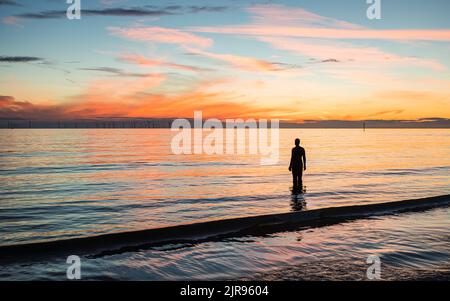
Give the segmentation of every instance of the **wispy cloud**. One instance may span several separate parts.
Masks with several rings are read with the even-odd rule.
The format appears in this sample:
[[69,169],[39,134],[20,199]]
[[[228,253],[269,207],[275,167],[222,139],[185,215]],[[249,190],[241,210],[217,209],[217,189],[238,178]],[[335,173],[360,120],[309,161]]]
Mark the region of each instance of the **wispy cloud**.
[[78,70],[100,72],[110,74],[115,76],[128,77],[144,77],[148,76],[148,74],[142,73],[131,73],[117,68],[107,67],[95,67],[91,68],[78,68]]
[[283,5],[271,4],[257,4],[247,8],[247,10],[251,15],[252,23],[256,25],[260,24],[261,25],[269,23],[272,25],[285,26],[306,27],[327,28],[336,28],[359,29],[363,27],[348,22],[327,17],[319,15],[301,8],[291,7],[287,7]]
[[186,49],[190,54],[194,54],[203,56],[208,58],[225,62],[233,66],[242,70],[249,71],[263,72],[266,71],[279,71],[284,69],[279,64],[251,57],[234,55],[228,54],[220,54],[209,52],[203,50],[186,47]]
[[[155,17],[171,15],[191,14],[205,12],[222,12],[229,8],[222,6],[180,6],[176,5],[170,6],[158,6],[148,5],[141,7],[131,7],[127,8],[119,7],[104,8],[98,9],[88,9],[84,8],[82,11],[83,16],[104,16],[127,17]],[[29,19],[47,19],[66,18],[66,11],[60,10],[47,10],[43,11],[30,13],[26,13],[14,15],[14,17]],[[102,4],[109,5],[117,3],[117,1],[103,1]]]
[[155,43],[176,44],[181,45],[194,45],[200,47],[208,47],[212,45],[213,41],[210,39],[202,37],[177,29],[158,27],[133,27],[129,28],[121,27],[109,27],[108,29],[111,34],[117,36],[131,40],[135,40],[148,42]]
[[[104,9],[83,9],[82,13],[84,17],[85,16],[141,16],[139,17],[148,16],[155,16],[170,15],[174,13],[161,9],[152,9],[130,8],[106,8]],[[58,10],[49,10],[35,13],[27,13],[15,15],[15,17],[21,18],[32,19],[45,19],[66,18],[66,11]]]
[[119,59],[125,62],[135,64],[144,67],[162,67],[173,68],[178,70],[194,72],[206,71],[210,71],[211,69],[192,66],[187,65],[168,62],[164,60],[158,59],[150,59],[145,57],[145,56],[133,54],[129,54],[125,55],[121,55]]
[[375,47],[353,45],[349,43],[332,41],[328,41],[313,39],[302,39],[271,37],[256,37],[260,41],[268,43],[275,48],[289,51],[295,54],[309,57],[321,60],[321,62],[354,62],[368,64],[377,64],[381,63],[394,64],[400,64],[408,66],[419,66],[433,69],[439,71],[446,69],[442,64],[435,60],[413,57],[407,57],[389,53]]
[[225,26],[218,27],[208,26],[189,28],[196,32],[239,35],[284,37],[311,38],[334,39],[370,40],[421,41],[450,41],[450,29],[396,29],[378,30],[368,29],[355,24],[318,15],[300,8],[292,8],[279,5],[259,5],[248,8],[248,10],[252,15],[253,20],[252,24],[245,25]]
[[4,5],[15,6],[22,6],[21,4],[15,1],[9,0],[0,0],[0,6]]
[[403,113],[406,110],[402,109],[397,109],[395,110],[389,110],[381,111],[367,115],[366,118],[379,118],[381,117],[385,118],[389,116],[391,118]]
[[371,30],[369,29],[363,30],[316,28],[302,28],[275,26],[264,26],[245,25],[241,26],[217,27],[195,27],[190,29],[195,32],[241,35],[260,36],[295,37],[312,38],[360,40],[384,40],[407,41],[450,41],[450,29],[418,30]]
[[26,56],[0,56],[0,63],[22,63],[37,62],[45,60],[43,58]]

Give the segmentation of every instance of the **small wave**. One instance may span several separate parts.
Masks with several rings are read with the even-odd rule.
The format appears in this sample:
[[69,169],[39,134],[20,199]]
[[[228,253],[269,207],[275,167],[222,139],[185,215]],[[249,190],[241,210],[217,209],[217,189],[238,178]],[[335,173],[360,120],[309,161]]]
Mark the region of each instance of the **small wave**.
[[419,175],[423,176],[423,175],[440,173],[443,172],[450,172],[450,166],[434,166],[434,167],[407,169],[389,169],[366,171],[362,172],[354,171],[328,171],[325,173],[308,173],[308,177],[335,177],[336,174],[342,177],[369,177],[392,176]]
[[0,169],[0,173],[4,176],[10,175],[37,174],[49,174],[72,173],[85,173],[106,171],[115,170],[119,171],[141,169],[152,167],[193,167],[216,166],[246,166],[252,164],[246,163],[210,161],[208,162],[166,162],[154,163],[142,162],[107,164],[85,164],[62,166],[49,166],[27,167],[8,169]]
[[67,250],[83,252],[89,251],[113,253],[136,249],[149,245],[207,239],[252,233],[264,233],[284,230],[294,227],[317,226],[343,222],[350,219],[365,218],[372,216],[424,210],[441,206],[448,206],[450,202],[450,195],[411,200],[364,205],[322,208],[313,210],[280,214],[264,215],[213,221],[145,230],[115,233],[69,239],[13,245],[0,246],[0,258],[4,259],[30,256],[30,254],[36,254],[40,252],[45,254],[56,251]]

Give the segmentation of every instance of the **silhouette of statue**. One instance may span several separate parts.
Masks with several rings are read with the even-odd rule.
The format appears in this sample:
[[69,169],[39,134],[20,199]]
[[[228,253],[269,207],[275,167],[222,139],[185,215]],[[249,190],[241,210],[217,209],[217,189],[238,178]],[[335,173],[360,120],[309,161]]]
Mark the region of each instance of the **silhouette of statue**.
[[302,179],[303,173],[306,169],[306,156],[305,149],[300,146],[300,139],[297,138],[295,141],[295,146],[292,150],[292,153],[289,167],[289,171],[292,171],[293,179],[293,192],[299,192],[303,191],[303,184]]

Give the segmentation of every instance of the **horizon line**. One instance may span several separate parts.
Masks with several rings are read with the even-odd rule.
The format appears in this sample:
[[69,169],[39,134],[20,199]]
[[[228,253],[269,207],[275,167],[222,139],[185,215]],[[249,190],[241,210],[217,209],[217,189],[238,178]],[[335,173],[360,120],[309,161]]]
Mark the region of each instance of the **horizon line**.
[[[128,128],[171,128],[173,121],[181,118],[145,118],[123,117],[94,117],[95,118],[51,119],[46,120],[18,119],[4,119],[0,118],[0,129],[9,129],[58,128],[64,129],[65,128]],[[381,119],[361,120],[317,120],[291,121],[279,120],[279,128],[367,128],[365,129],[375,128],[450,128],[450,118],[432,117],[434,118],[422,118],[414,120],[385,120]],[[192,128],[196,128],[194,118],[182,118],[189,122]],[[245,124],[250,121],[241,118],[242,122],[237,119],[233,119],[238,124]],[[261,120],[252,119],[254,120],[258,128]],[[272,128],[272,121],[267,123],[268,127]],[[226,120],[219,121],[225,126]],[[204,123],[206,119],[202,119],[202,128]]]

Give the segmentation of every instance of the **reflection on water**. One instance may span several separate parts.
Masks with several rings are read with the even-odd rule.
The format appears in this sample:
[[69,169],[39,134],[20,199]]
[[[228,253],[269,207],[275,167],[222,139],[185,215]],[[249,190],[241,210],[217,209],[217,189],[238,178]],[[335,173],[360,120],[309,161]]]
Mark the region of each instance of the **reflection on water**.
[[[383,279],[395,279],[399,280],[411,270],[434,271],[449,269],[450,257],[450,208],[440,208],[424,212],[384,216],[358,220],[319,228],[309,228],[260,236],[246,236],[217,241],[168,245],[142,250],[137,250],[99,257],[81,257],[83,280],[212,280],[245,278],[260,279],[258,273],[270,274],[275,272],[285,277],[292,267],[301,266],[302,279],[317,279],[321,277],[329,279],[359,279],[365,275],[368,266],[365,261],[369,255],[378,255],[381,259],[381,274]],[[0,280],[11,279],[32,280],[65,280],[67,267],[64,255],[35,262],[5,264],[0,271]],[[290,276],[289,280],[295,280],[294,276]],[[395,275],[391,274],[395,267]]]
[[60,130],[0,130],[0,244],[6,244],[81,236],[125,230],[150,228],[183,223],[249,215],[306,210],[300,196],[296,201],[288,190],[292,180],[288,169],[290,152],[295,137],[301,137],[308,156],[308,169],[303,179],[309,190],[304,196],[308,209],[408,199],[449,193],[450,142],[448,130],[355,130],[314,129],[302,130],[283,129],[280,133],[280,163],[273,166],[260,166],[260,157],[251,155],[229,155],[225,156],[189,155],[176,156],[171,153],[170,144],[173,132],[163,129],[98,129]]
[[291,190],[291,208],[294,212],[307,210],[307,203],[305,197],[306,189],[304,188],[302,192],[295,192],[291,186],[290,192]]

